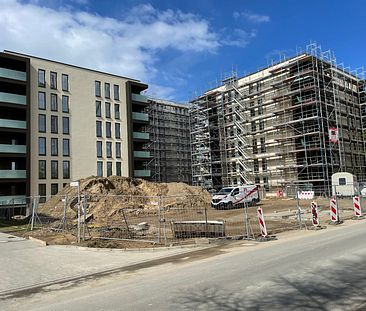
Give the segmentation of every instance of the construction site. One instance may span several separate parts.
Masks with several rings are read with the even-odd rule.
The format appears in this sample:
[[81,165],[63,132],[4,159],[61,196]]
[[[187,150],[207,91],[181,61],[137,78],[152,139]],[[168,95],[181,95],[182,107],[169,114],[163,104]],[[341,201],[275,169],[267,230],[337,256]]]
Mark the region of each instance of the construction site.
[[152,160],[147,163],[147,169],[151,171],[151,180],[155,182],[183,182],[187,184],[191,184],[192,177],[191,172],[191,157],[189,127],[189,111],[187,105],[179,104],[170,101],[158,99],[149,99],[149,105],[147,109],[149,115],[150,123],[147,130],[150,136],[150,144],[146,147],[152,156]]
[[266,68],[240,78],[234,75],[224,79],[219,86],[208,91],[191,101],[190,118],[192,153],[192,171],[193,185],[198,185],[215,192],[224,186],[234,186],[252,183],[259,186],[266,195],[284,194],[289,189],[313,190],[318,195],[329,196],[331,192],[331,175],[338,172],[348,172],[356,176],[358,181],[365,181],[365,148],[363,136],[362,110],[366,101],[365,71],[361,68],[353,71],[338,63],[332,51],[324,51],[315,43],[311,43],[297,56],[281,61]]

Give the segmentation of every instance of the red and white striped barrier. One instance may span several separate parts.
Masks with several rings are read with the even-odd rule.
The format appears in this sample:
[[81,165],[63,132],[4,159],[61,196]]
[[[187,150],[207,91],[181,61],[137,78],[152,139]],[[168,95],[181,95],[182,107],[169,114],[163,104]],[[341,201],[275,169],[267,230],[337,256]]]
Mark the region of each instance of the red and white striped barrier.
[[355,215],[357,217],[361,217],[362,215],[360,200],[360,197],[358,196],[354,196],[353,199],[353,203]]
[[300,191],[302,192],[298,192],[298,198],[300,199],[304,199],[309,200],[314,199],[314,191]]
[[314,200],[312,203],[311,201],[311,208],[312,220],[312,224],[315,226],[319,226],[320,222],[318,217],[317,204]]
[[337,222],[338,220],[338,213],[337,202],[336,197],[334,197],[330,199],[330,217],[332,222]]
[[257,209],[257,213],[260,227],[261,231],[261,235],[264,237],[267,237],[268,235],[265,222],[264,217],[263,211],[261,207],[258,207]]

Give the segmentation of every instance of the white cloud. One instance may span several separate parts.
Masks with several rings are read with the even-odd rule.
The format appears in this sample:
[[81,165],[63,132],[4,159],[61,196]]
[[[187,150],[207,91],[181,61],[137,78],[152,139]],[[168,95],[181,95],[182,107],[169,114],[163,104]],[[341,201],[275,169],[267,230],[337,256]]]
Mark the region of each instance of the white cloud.
[[240,19],[238,18],[242,17],[250,22],[259,24],[260,23],[270,22],[270,16],[266,15],[262,15],[254,13],[247,11],[243,12],[239,12],[235,11],[232,16],[236,19]]
[[[118,18],[109,18],[92,13],[73,9],[68,6],[60,7],[56,9],[41,5],[42,1],[34,0],[23,2],[15,0],[0,0],[0,49],[6,49],[60,61],[139,79],[152,85],[154,92],[170,97],[174,91],[173,87],[159,85],[159,78],[157,65],[161,51],[197,52],[201,53],[214,52],[224,44],[240,46],[229,41],[222,43],[221,36],[212,30],[207,20],[195,15],[172,10],[160,11],[150,5],[139,5]],[[86,3],[86,0],[72,0],[79,3]],[[240,39],[240,33],[238,38],[233,38],[232,42]]]

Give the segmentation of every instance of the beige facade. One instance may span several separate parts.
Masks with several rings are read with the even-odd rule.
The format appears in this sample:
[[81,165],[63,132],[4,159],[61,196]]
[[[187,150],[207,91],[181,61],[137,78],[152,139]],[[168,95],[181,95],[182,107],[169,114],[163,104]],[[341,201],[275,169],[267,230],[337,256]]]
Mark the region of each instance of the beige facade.
[[[48,195],[57,193],[66,183],[93,175],[98,176],[120,175],[134,177],[134,166],[142,166],[134,156],[134,152],[143,146],[144,140],[134,141],[134,132],[139,131],[144,120],[136,120],[136,125],[134,118],[137,112],[137,119],[144,119],[143,109],[145,104],[145,97],[138,93],[148,87],[136,80],[31,56],[10,52],[4,53],[29,59],[29,76],[28,87],[30,91],[29,104],[29,133],[30,138],[28,151],[30,155],[29,159],[30,165],[28,174],[30,186],[27,195]],[[141,174],[148,175],[148,171]]]

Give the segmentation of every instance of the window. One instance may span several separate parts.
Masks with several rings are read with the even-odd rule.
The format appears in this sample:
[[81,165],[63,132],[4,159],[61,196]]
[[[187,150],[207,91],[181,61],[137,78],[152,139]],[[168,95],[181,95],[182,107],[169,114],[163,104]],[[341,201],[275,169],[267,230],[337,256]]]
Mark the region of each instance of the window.
[[101,105],[101,101],[96,101],[96,117],[100,117],[102,116]]
[[339,178],[339,185],[346,185],[346,178]]
[[69,112],[69,96],[63,95],[62,98],[62,112],[67,113]]
[[58,179],[58,161],[54,160],[52,160],[51,163],[51,179]]
[[106,122],[106,136],[107,138],[111,138],[112,135],[111,130],[111,122]]
[[258,108],[258,115],[263,115],[263,112],[264,110],[262,105],[261,104]]
[[114,85],[114,100],[119,100],[119,85]]
[[116,150],[116,158],[121,158],[121,144],[120,142],[116,142],[116,146],[115,144]]
[[251,109],[250,110],[250,115],[251,117],[255,117],[255,109],[253,108]]
[[252,132],[256,132],[256,123],[254,120],[251,124],[251,128]]
[[70,140],[68,139],[63,139],[63,156],[70,156]]
[[106,154],[107,158],[112,158],[112,142],[106,142]]
[[39,184],[38,187],[38,195],[42,197],[39,200],[40,203],[44,203],[46,200],[45,195],[46,197],[46,184]]
[[105,83],[105,98],[108,98],[109,100],[110,96],[110,85],[109,83]]
[[69,117],[62,117],[63,129],[63,134],[68,134],[70,133],[69,128]]
[[117,176],[121,176],[121,162],[116,162],[116,174]]
[[41,69],[39,69],[38,72],[38,86],[41,87],[45,87],[45,70]]
[[51,156],[57,156],[58,154],[58,139],[56,138],[51,138]]
[[264,120],[261,120],[259,123],[259,128],[260,130],[264,130]]
[[55,72],[50,72],[50,88],[53,89],[57,89],[57,73]]
[[115,123],[115,137],[116,139],[120,139],[120,123]]
[[268,191],[269,191],[268,177],[266,175],[264,178],[263,176],[263,181],[265,190]]
[[111,118],[111,106],[109,102],[106,102],[105,105],[105,117],[107,118]]
[[39,137],[38,142],[38,154],[41,155],[46,155],[46,138],[44,137]]
[[265,139],[263,136],[261,139],[260,137],[261,151],[262,153],[266,152]]
[[62,74],[62,91],[69,91],[69,84],[68,75],[66,74]]
[[70,179],[70,162],[68,161],[63,161],[63,179]]
[[51,116],[51,133],[58,133],[58,117],[56,116]]
[[96,121],[96,136],[98,137],[102,137],[102,122],[100,121]]
[[101,95],[101,82],[99,81],[95,81],[95,96],[100,97]]
[[267,172],[268,167],[267,164],[267,159],[264,159],[263,157],[262,162],[262,170],[263,172]]
[[103,155],[103,149],[102,145],[103,147],[102,141],[97,141],[97,157],[102,157]]
[[51,111],[58,111],[57,95],[55,94],[51,94]]
[[259,164],[258,159],[254,159],[254,173],[258,173],[259,171]]
[[253,139],[252,142],[253,154],[257,154],[258,153],[257,144],[257,139]]
[[107,177],[111,176],[112,174],[112,162],[107,162]]
[[42,110],[45,110],[46,108],[46,99],[45,92],[38,92],[38,108]]
[[56,195],[58,192],[58,184],[54,183],[52,184],[51,185],[51,195]]
[[115,104],[114,107],[114,115],[115,119],[120,119],[120,106],[119,104]]
[[98,161],[97,164],[97,176],[102,177],[103,175],[103,163],[102,161]]
[[44,160],[39,160],[38,178],[41,179],[46,179],[46,161]]
[[46,132],[46,115],[42,114],[39,114],[38,117],[38,131],[42,133]]

